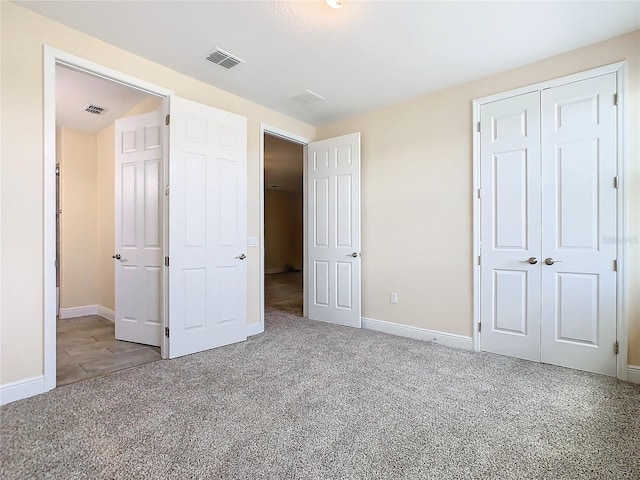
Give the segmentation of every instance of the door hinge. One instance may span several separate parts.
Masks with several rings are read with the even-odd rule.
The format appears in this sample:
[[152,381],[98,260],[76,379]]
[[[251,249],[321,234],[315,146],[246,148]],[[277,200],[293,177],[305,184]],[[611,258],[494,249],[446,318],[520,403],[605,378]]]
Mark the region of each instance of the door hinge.
[[481,189],[479,189],[481,188],[477,189],[477,198],[480,199],[481,197]]
[[619,180],[618,176],[615,176],[613,182],[614,188],[617,189],[619,184]]
[[170,114],[167,114],[165,118],[165,125],[170,125]]
[[169,256],[165,256],[164,262],[167,267],[169,266]]
[[481,327],[482,323],[480,321],[478,324],[478,332],[481,332]]
[[619,354],[619,343],[617,340],[614,344],[614,354],[617,355]]
[[618,268],[617,259],[614,259],[613,262],[613,271],[617,272]]
[[479,254],[478,259],[478,265],[481,265],[481,257]]
[[481,130],[481,122],[478,122],[477,125],[477,132],[480,132]]
[[613,102],[614,106],[618,106],[618,95],[616,92],[613,97]]
[[168,184],[165,188],[165,196],[169,196],[170,188]]
[[169,327],[165,327],[165,336],[167,337],[171,336],[169,334]]

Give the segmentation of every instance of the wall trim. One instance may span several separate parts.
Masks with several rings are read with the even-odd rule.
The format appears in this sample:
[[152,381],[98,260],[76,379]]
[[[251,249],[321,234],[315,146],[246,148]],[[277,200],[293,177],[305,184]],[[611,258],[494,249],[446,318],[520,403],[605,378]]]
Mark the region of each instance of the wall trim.
[[266,274],[264,275],[274,274],[285,273],[288,271],[284,268],[273,268],[271,269],[266,269],[264,273]]
[[414,339],[433,343],[449,347],[467,350],[473,350],[473,343],[471,337],[432,330],[389,322],[385,321],[362,317],[361,322],[362,328]]
[[640,366],[630,365],[628,365],[627,370],[627,381],[638,384],[640,384]]
[[16,401],[46,392],[44,375],[40,375],[38,376],[5,384],[0,386],[0,405],[4,405]]
[[97,312],[96,314],[110,321],[115,323],[115,312],[112,310],[105,307],[101,305],[97,305]]
[[85,306],[73,307],[60,309],[60,319],[67,319],[85,316],[94,315],[98,315],[115,323],[115,312],[101,305],[87,305]]
[[263,333],[264,331],[264,323],[260,322],[255,322],[253,323],[247,324],[247,329],[246,331],[247,337]]
[[[43,45],[43,139],[44,143],[43,178],[43,188],[44,216],[43,221],[44,243],[43,259],[44,333],[44,376],[45,390],[56,388],[56,285],[55,258],[56,246],[55,231],[56,226],[55,215],[55,205],[56,123],[55,115],[56,111],[55,69],[58,64],[131,87],[165,99],[165,110],[167,106],[167,98],[174,94],[173,91],[107,67],[48,45]],[[166,343],[161,349],[166,354]],[[163,327],[167,318],[163,317]]]
[[[306,169],[307,145],[312,140],[261,122],[259,130],[259,233],[259,291],[260,295],[259,318],[260,331],[255,332],[260,333],[264,332],[265,298],[264,294],[265,286],[265,275],[268,273],[281,273],[279,272],[265,272],[265,244],[264,240],[265,218],[265,204],[264,200],[265,196],[264,179],[264,133],[284,139],[291,142],[303,145],[303,181],[306,186]],[[303,185],[303,264],[307,257],[306,234],[306,224],[307,190]],[[308,294],[306,286],[307,284],[307,271],[303,268],[303,316],[306,316],[307,311]],[[250,336],[255,333],[249,333]]]

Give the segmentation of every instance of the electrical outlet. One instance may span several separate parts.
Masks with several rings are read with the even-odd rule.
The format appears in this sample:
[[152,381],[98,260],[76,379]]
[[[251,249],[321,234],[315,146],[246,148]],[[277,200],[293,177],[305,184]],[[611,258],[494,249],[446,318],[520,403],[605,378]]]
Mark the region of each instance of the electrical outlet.
[[398,303],[398,297],[397,292],[391,292],[390,295],[390,302],[395,304]]

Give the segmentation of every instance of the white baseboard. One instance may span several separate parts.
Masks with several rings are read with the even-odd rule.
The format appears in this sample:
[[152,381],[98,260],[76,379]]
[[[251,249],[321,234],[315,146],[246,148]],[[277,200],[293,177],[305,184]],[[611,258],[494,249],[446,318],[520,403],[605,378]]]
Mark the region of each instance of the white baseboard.
[[450,347],[468,350],[473,350],[473,343],[471,337],[436,331],[384,321],[362,317],[362,328],[378,331],[386,333],[434,343]]
[[256,322],[247,325],[247,336],[251,336],[263,333],[264,331],[264,323],[260,322]]
[[73,307],[60,309],[60,319],[67,319],[85,316],[94,315],[98,315],[115,322],[115,315],[114,311],[100,305],[87,305],[85,306]]
[[44,375],[34,377],[1,385],[0,386],[0,405],[2,405],[26,398],[46,392],[45,386]]
[[105,307],[101,305],[97,305],[97,312],[96,314],[112,322],[115,322],[115,312],[112,310]]
[[627,368],[628,373],[627,378],[628,381],[634,383],[640,384],[640,366],[628,365]]

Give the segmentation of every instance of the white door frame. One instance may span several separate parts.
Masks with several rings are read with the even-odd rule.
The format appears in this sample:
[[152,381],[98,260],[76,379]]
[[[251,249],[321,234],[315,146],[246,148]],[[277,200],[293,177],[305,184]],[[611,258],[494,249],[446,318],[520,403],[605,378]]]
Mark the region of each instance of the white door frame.
[[628,320],[626,308],[626,291],[628,283],[628,274],[630,270],[626,253],[626,243],[628,228],[628,198],[626,185],[627,155],[628,147],[627,142],[626,103],[627,61],[622,61],[551,80],[473,100],[473,121],[472,125],[473,149],[473,234],[474,238],[473,253],[474,270],[473,275],[474,289],[473,312],[473,351],[480,351],[480,337],[478,331],[480,319],[480,272],[479,259],[481,254],[480,235],[480,207],[479,203],[480,173],[480,146],[478,124],[480,117],[480,107],[485,104],[537,90],[545,89],[611,73],[617,73],[617,94],[618,98],[617,121],[617,165],[618,177],[617,202],[618,207],[617,218],[617,257],[618,261],[617,278],[617,339],[619,343],[619,353],[617,359],[617,379],[628,380]]
[[[55,198],[56,193],[55,180],[56,148],[56,65],[62,65],[119,83],[165,99],[163,109],[165,114],[168,113],[168,97],[172,95],[172,91],[55,48],[45,45],[43,65],[44,81],[43,111],[44,116],[43,205],[43,262],[43,290],[44,302],[43,306],[44,328],[44,392],[56,387],[56,304],[55,257],[56,243]],[[163,248],[166,255],[167,211],[165,199],[165,231]],[[165,136],[164,172],[168,164],[167,140]],[[166,321],[166,302],[163,302],[163,329]],[[166,291],[166,272],[165,271],[162,291]],[[166,336],[162,347],[163,357],[166,350]]]
[[[260,317],[257,323],[249,324],[248,336],[264,332],[265,294],[265,256],[264,233],[265,221],[264,217],[265,209],[264,194],[265,196],[264,179],[264,137],[265,133],[303,146],[303,211],[306,212],[307,204],[307,189],[305,188],[307,177],[306,161],[307,151],[307,146],[312,140],[260,122],[259,157],[259,170],[260,194],[259,209],[260,213],[259,226],[260,263],[259,267],[260,285]],[[303,268],[303,316],[307,317],[308,299],[308,293],[307,289],[308,281],[308,273],[306,268]],[[307,215],[303,212],[303,265],[307,257],[307,243],[306,239],[307,221]]]

